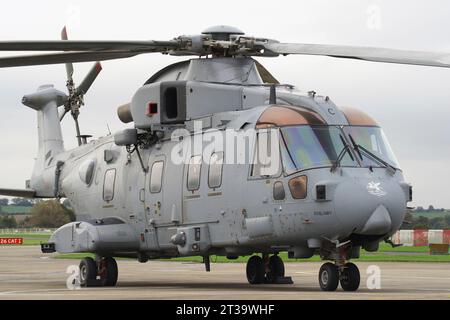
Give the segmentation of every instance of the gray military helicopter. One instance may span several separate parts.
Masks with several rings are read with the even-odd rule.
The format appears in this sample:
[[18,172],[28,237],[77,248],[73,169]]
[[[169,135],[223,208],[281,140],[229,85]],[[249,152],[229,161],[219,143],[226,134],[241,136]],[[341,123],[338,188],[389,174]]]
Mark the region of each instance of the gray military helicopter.
[[[0,58],[0,67],[8,67],[66,63],[68,95],[49,85],[41,86],[37,92],[24,96],[22,103],[38,112],[39,149],[32,175],[24,190],[0,189],[0,194],[20,197],[69,199],[77,215],[77,221],[61,227],[42,248],[43,253],[94,253],[97,259],[85,258],[80,263],[80,282],[82,286],[115,286],[118,278],[118,267],[113,257],[135,258],[140,261],[202,255],[207,271],[210,271],[210,255],[218,255],[233,259],[249,255],[246,271],[249,284],[289,283],[279,252],[288,252],[290,257],[300,259],[318,254],[327,262],[320,269],[318,278],[322,290],[333,291],[340,285],[346,291],[356,291],[361,283],[358,268],[348,260],[359,258],[360,249],[377,251],[380,241],[386,241],[401,227],[408,204],[412,199],[412,187],[404,181],[403,173],[380,126],[370,116],[356,109],[338,107],[328,98],[312,92],[302,93],[293,86],[280,83],[254,57],[274,57],[292,54],[317,55],[391,63],[444,67],[450,67],[450,57],[445,54],[347,46],[281,43],[272,39],[250,37],[234,27],[216,26],[205,30],[201,35],[183,36],[167,41],[68,41],[65,31],[61,41],[0,41],[0,51],[62,51],[55,53]],[[95,65],[79,87],[74,84],[72,63],[129,58],[137,55],[156,52],[179,56],[196,56],[192,59],[170,65],[154,74],[133,96],[131,103],[118,108],[118,116],[123,123],[134,123],[134,127],[96,140],[80,133],[78,118],[85,94],[101,70],[100,63]],[[244,133],[244,149],[251,151],[244,161],[228,161],[233,149],[228,143],[218,142],[227,132]],[[79,148],[64,150],[60,122],[69,111],[75,121]],[[264,154],[270,162],[253,161],[253,156]],[[200,148],[190,147],[195,139],[201,139]]]

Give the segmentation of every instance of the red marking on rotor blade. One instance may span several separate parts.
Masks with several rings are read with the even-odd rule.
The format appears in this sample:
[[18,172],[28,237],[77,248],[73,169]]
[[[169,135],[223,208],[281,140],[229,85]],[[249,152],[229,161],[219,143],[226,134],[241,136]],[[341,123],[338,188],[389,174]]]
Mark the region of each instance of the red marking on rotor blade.
[[102,71],[102,66],[100,62],[97,62],[96,66],[96,70],[98,73]]

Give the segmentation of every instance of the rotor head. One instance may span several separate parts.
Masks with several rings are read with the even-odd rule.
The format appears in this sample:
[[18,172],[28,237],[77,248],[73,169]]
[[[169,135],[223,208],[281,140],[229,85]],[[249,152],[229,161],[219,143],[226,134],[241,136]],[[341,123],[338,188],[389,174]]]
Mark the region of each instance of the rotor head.
[[231,35],[244,35],[245,33],[239,29],[231,26],[223,25],[216,25],[218,26],[213,26],[206,29],[202,32],[202,35],[210,35],[212,40],[218,40],[227,41],[231,40]]

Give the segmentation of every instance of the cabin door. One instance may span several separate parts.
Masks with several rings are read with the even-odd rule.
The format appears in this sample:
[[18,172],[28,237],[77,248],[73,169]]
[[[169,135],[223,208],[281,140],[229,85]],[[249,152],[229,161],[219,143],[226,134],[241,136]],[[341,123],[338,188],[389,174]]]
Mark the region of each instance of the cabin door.
[[148,167],[148,171],[145,176],[144,199],[144,204],[147,223],[146,233],[147,243],[154,243],[156,247],[155,249],[160,249],[160,244],[158,240],[158,227],[163,221],[162,209],[163,197],[163,179],[165,168],[165,159],[164,155],[156,155],[152,152],[149,158]]
[[156,155],[152,154],[149,159],[148,167],[148,171],[146,175],[145,190],[145,206],[147,213],[148,223],[154,226],[166,222],[164,218],[162,207],[163,207],[163,178],[165,174],[166,159],[164,155]]
[[161,150],[150,155],[148,166],[149,168],[146,179],[145,204],[149,224],[156,229],[158,241],[160,248],[171,247],[170,239],[175,230],[173,227],[182,223],[182,188],[181,183],[183,166],[175,163],[170,159],[170,143],[166,143]]

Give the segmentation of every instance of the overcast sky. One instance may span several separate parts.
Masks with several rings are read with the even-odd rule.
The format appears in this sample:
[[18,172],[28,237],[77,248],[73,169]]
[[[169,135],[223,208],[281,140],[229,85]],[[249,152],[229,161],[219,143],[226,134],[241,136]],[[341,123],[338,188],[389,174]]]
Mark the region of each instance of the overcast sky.
[[[450,2],[445,0],[423,1],[413,0],[355,1],[316,0],[304,1],[242,1],[228,0],[224,2],[206,1],[59,1],[42,0],[35,1],[16,0],[3,3],[0,13],[0,40],[57,39],[63,26],[68,25],[69,38],[76,40],[148,40],[167,40],[182,34],[197,34],[209,26],[223,24],[236,26],[250,35],[273,38],[285,42],[295,42],[388,47],[392,48],[450,52]],[[375,117],[383,127],[405,173],[407,181],[414,185],[415,206],[450,207],[450,69],[385,64],[320,57],[290,56],[259,59],[281,82],[294,84],[302,91],[314,90],[320,94],[329,95],[337,105],[359,107]],[[65,67],[60,65],[0,69],[0,187],[23,188],[25,179],[29,179],[37,149],[36,113],[20,104],[22,95],[35,91],[42,84],[52,83],[62,91],[65,85]],[[103,63],[104,69],[87,96],[80,118],[82,133],[102,136],[108,133],[107,124],[113,132],[124,127],[116,117],[116,107],[130,101],[133,94],[152,74],[168,64],[184,59],[156,54],[151,54],[128,59]],[[67,116],[63,124],[66,149],[76,147],[74,122]],[[91,64],[84,63],[75,65],[75,80],[81,81]]]

